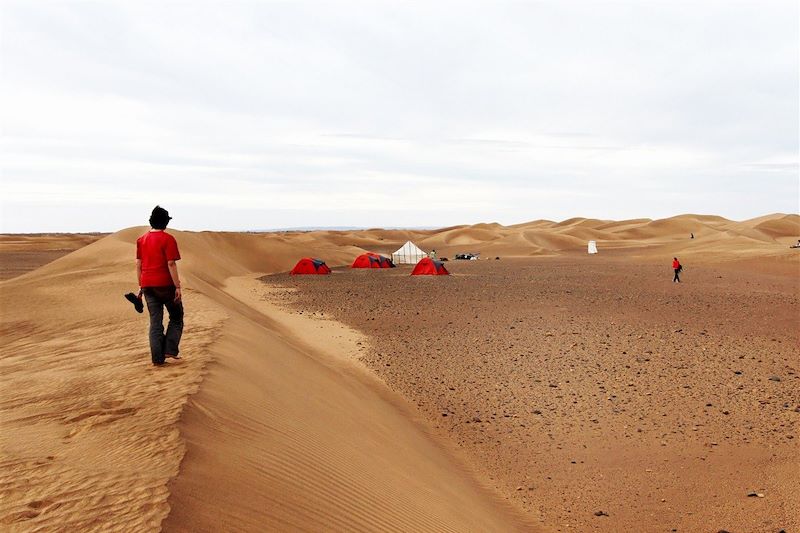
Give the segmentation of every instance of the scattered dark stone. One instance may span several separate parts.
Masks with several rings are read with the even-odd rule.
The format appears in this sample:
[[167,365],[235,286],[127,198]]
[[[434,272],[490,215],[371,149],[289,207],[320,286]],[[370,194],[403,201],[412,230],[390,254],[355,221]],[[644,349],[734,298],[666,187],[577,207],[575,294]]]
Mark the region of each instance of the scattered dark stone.
[[599,510],[595,512],[594,515],[600,517],[605,516],[609,516],[609,514],[604,511],[600,510]]
[[537,409],[535,410],[533,410],[532,413],[535,414],[539,415],[542,414],[542,411]]
[[739,370],[733,372],[735,373],[733,374],[740,375],[742,374],[742,371],[737,371]]
[[770,381],[780,382],[781,380],[781,378],[779,376],[775,375],[771,376],[769,378]]

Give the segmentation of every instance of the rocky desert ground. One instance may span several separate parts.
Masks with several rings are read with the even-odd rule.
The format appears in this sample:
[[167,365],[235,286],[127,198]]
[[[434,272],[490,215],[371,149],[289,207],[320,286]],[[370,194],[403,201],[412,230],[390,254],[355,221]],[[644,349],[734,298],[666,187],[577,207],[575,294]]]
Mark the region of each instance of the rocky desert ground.
[[269,291],[266,296],[289,305],[295,312],[344,322],[369,336],[359,355],[375,373],[424,412],[427,419],[463,449],[499,491],[558,530],[643,531],[789,531],[798,528],[800,495],[797,435],[800,424],[800,346],[798,278],[757,272],[736,264],[687,266],[682,284],[673,283],[669,256],[660,264],[633,259],[628,252],[612,252],[593,256],[448,262],[450,277],[410,277],[408,268],[385,270],[338,270],[329,278],[274,276],[264,278],[268,285],[287,288],[284,292]]

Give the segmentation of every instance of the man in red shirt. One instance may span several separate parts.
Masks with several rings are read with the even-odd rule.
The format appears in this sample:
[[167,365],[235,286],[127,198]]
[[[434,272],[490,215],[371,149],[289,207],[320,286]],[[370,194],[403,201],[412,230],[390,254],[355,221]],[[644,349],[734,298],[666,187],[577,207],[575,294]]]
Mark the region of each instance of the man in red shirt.
[[674,277],[673,282],[677,282],[680,283],[680,280],[679,275],[682,270],[682,266],[678,260],[676,256],[675,258],[674,256],[672,264],[672,268],[674,269]]
[[[153,365],[159,366],[164,364],[166,357],[179,358],[179,345],[182,333],[184,311],[182,303],[181,285],[176,262],[180,257],[176,240],[173,236],[165,232],[166,226],[171,218],[165,209],[157,205],[153,210],[149,221],[152,229],[140,237],[137,242],[136,268],[140,286],[139,297],[144,295],[150,317],[149,339]],[[164,334],[163,316],[165,306],[170,317],[166,332]]]

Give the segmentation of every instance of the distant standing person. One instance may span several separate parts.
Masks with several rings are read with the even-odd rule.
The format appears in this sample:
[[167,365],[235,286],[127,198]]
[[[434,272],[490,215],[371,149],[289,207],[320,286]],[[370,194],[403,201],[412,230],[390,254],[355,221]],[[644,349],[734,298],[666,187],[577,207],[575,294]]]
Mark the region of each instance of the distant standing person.
[[430,259],[435,260],[436,260],[436,250],[434,249],[432,249],[429,255]]
[[[166,226],[171,218],[166,210],[157,205],[153,210],[149,220],[151,229],[137,240],[136,267],[140,290],[139,297],[144,296],[150,317],[149,340],[153,365],[159,366],[164,364],[166,357],[179,358],[179,344],[182,336],[184,312],[182,301],[181,286],[176,263],[180,258],[177,242],[173,236],[165,232]],[[163,321],[164,306],[169,314],[169,322],[165,335]]]
[[675,258],[674,256],[672,264],[672,268],[674,269],[674,277],[673,282],[677,282],[680,283],[680,279],[679,276],[682,270],[682,266],[676,256]]

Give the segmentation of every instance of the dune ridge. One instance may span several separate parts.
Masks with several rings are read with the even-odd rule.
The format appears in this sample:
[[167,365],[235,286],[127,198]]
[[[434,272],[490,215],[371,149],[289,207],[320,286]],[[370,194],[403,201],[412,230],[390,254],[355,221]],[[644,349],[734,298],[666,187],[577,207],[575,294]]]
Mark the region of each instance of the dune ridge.
[[[506,531],[531,525],[513,509],[499,502],[446,446],[439,446],[401,403],[353,361],[338,361],[337,354],[355,349],[346,343],[327,353],[323,345],[333,331],[325,330],[312,345],[297,336],[297,325],[290,327],[275,318],[279,313],[247,291],[247,282],[264,274],[288,271],[300,256],[320,256],[332,266],[345,265],[363,251],[390,253],[408,239],[443,256],[463,251],[518,257],[585,253],[585,240],[597,239],[601,252],[619,250],[648,261],[675,254],[699,261],[757,260],[766,257],[797,272],[799,254],[787,247],[800,236],[800,216],[777,214],[742,222],[700,215],[684,215],[663,220],[608,221],[577,219],[562,222],[538,221],[512,226],[485,224],[434,230],[327,231],[257,234],[175,231],[183,256],[181,268],[189,317],[183,349],[188,357],[161,369],[150,368],[146,345],[146,315],[137,315],[120,295],[134,289],[133,242],[146,228],[131,228],[114,233],[26,274],[0,283],[2,341],[0,416],[0,524],[11,531],[58,529],[140,531],[241,523],[255,529],[322,529],[348,526],[354,530],[439,528],[464,531],[464,524],[482,524],[482,530]],[[257,482],[252,494],[225,502],[231,511],[208,515],[225,496],[216,487],[238,487]],[[319,502],[341,492],[328,506]],[[328,396],[314,399],[315,388]],[[411,465],[425,463],[423,472]]]
[[[281,236],[173,232],[180,241],[188,320],[182,360],[164,368],[150,368],[146,349],[146,315],[137,315],[121,296],[133,287],[133,243],[144,228],[124,229],[28,274],[1,284],[3,348],[0,522],[12,532],[34,529],[139,531],[199,527],[201,530],[226,524],[262,530],[374,530],[429,529],[462,531],[468,523],[481,524],[483,531],[515,530],[527,522],[510,508],[497,501],[459,463],[398,406],[402,401],[376,389],[381,385],[361,371],[339,365],[331,378],[331,362],[296,346],[297,340],[251,304],[228,292],[225,281],[289,268],[297,256],[317,255],[322,249],[328,260],[337,265],[350,261],[354,249],[332,234],[330,244],[319,243],[319,238],[289,244]],[[179,466],[189,443],[188,469],[197,455],[209,451],[208,460],[201,460],[201,471],[215,459],[233,457],[244,462],[222,465],[210,483],[190,492],[167,522],[161,523],[170,513],[168,482],[175,478],[175,498],[179,498],[183,479],[189,484],[204,477],[178,477]],[[299,404],[285,419],[283,410],[258,412],[268,399],[279,404],[293,397],[309,403],[309,383],[322,380],[326,396],[312,395],[313,405]],[[235,438],[227,440],[192,440],[204,427],[203,418],[218,409],[225,414],[212,425],[211,434],[219,436],[234,427]],[[184,413],[185,401],[195,393],[206,371],[208,396],[216,392],[215,383],[228,392],[207,405],[205,395],[193,401],[191,410]],[[221,470],[237,472],[229,481],[239,489],[223,509],[218,488]],[[258,389],[247,389],[248,379],[257,376],[284,394],[270,395]],[[281,420],[317,435],[281,434]],[[264,454],[249,458],[234,454],[255,450]],[[241,438],[254,445],[243,449]]]

